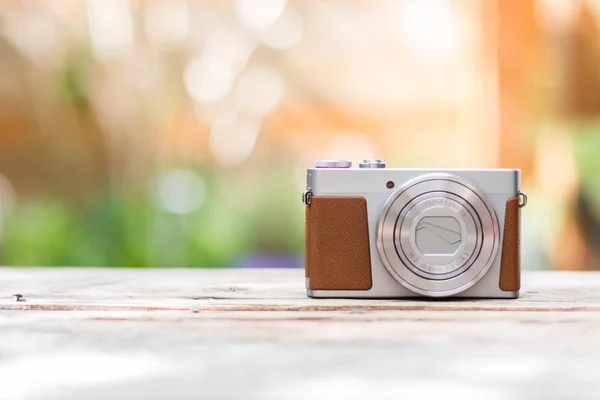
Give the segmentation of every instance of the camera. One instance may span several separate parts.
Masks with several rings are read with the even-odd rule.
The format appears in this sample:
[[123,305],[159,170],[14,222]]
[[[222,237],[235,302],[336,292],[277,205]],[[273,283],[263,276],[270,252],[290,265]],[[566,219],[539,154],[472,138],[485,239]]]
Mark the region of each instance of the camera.
[[348,160],[317,160],[313,168],[308,168],[306,189],[302,197],[305,208],[305,277],[307,296],[318,298],[410,298],[417,297],[518,298],[520,288],[520,228],[521,208],[526,205],[527,197],[520,189],[520,169],[462,169],[448,170],[387,168],[382,160],[366,160],[354,169]]

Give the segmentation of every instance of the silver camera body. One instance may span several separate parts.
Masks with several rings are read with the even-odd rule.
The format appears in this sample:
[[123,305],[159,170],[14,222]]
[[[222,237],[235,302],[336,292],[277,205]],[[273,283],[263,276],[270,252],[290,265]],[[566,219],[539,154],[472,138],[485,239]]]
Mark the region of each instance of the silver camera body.
[[320,298],[401,298],[424,297],[501,298],[518,298],[520,286],[520,208],[526,204],[526,197],[520,187],[520,169],[462,169],[448,170],[387,168],[381,160],[368,160],[353,169],[349,160],[320,160],[307,171],[307,183],[303,198],[306,209],[306,288],[308,296]]

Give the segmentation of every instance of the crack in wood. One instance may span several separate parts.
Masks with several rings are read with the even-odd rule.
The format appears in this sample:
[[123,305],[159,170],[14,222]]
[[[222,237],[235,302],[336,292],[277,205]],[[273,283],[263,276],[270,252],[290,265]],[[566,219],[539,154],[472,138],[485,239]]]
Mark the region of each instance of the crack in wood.
[[[349,305],[233,305],[202,305],[201,312],[232,312],[236,311],[251,312],[255,311],[284,312],[351,312],[355,313],[369,311],[429,311],[452,312],[490,311],[501,312],[578,312],[582,311],[593,312],[600,312],[600,305],[544,306],[540,304],[532,304],[508,306],[504,304],[495,306],[487,304],[479,306],[475,305],[445,306],[438,303],[429,303],[422,305],[409,304],[405,305],[373,305],[369,304],[359,305],[355,304]],[[25,304],[7,303],[0,303],[0,310],[45,311],[189,311],[191,307],[182,305],[162,306],[138,305],[88,304],[41,304],[29,303]]]

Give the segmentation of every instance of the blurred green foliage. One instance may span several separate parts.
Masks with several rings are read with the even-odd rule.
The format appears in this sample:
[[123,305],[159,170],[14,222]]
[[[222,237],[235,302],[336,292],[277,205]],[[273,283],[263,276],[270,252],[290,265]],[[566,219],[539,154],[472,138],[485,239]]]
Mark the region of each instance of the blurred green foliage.
[[598,133],[600,130],[600,121],[586,121],[576,125],[574,131],[574,155],[573,159],[576,165],[579,179],[582,191],[595,207],[591,209],[595,216],[597,221],[600,221],[600,154],[597,149],[600,149],[600,136]]
[[225,170],[221,172],[203,172],[209,181],[206,200],[198,210],[184,215],[166,212],[157,205],[150,190],[142,195],[133,195],[119,189],[95,197],[90,204],[76,206],[65,201],[54,198],[38,198],[34,200],[19,202],[6,220],[3,236],[3,263],[10,265],[165,267],[224,267],[243,264],[244,258],[256,254],[300,255],[303,247],[303,217],[302,208],[293,184],[284,182],[277,189],[277,180],[272,178],[285,173],[273,172],[269,174],[271,184],[266,184],[264,190],[241,193],[245,186],[261,180],[260,173],[249,176]]
[[68,52],[63,58],[55,74],[55,82],[57,95],[60,100],[65,103],[73,106],[80,111],[87,109],[90,104],[90,81],[91,69],[93,65],[93,59],[89,47],[84,44],[72,44],[68,47]]

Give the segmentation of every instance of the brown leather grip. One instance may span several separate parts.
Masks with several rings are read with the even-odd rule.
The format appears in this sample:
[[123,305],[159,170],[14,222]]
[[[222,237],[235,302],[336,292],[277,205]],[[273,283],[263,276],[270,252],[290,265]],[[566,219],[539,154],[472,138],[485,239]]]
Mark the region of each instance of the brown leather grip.
[[312,196],[311,205],[306,208],[305,239],[305,263],[306,275],[309,279],[309,288],[313,290],[369,290],[372,286],[368,223],[366,199],[362,197],[338,196]]
[[309,207],[305,207],[305,277],[309,279],[309,253],[310,255],[309,248],[309,230],[308,226],[309,214]]
[[520,290],[520,225],[521,224],[520,217],[521,210],[519,206],[519,197],[511,197],[506,203],[502,251],[499,286],[502,291],[516,291]]

